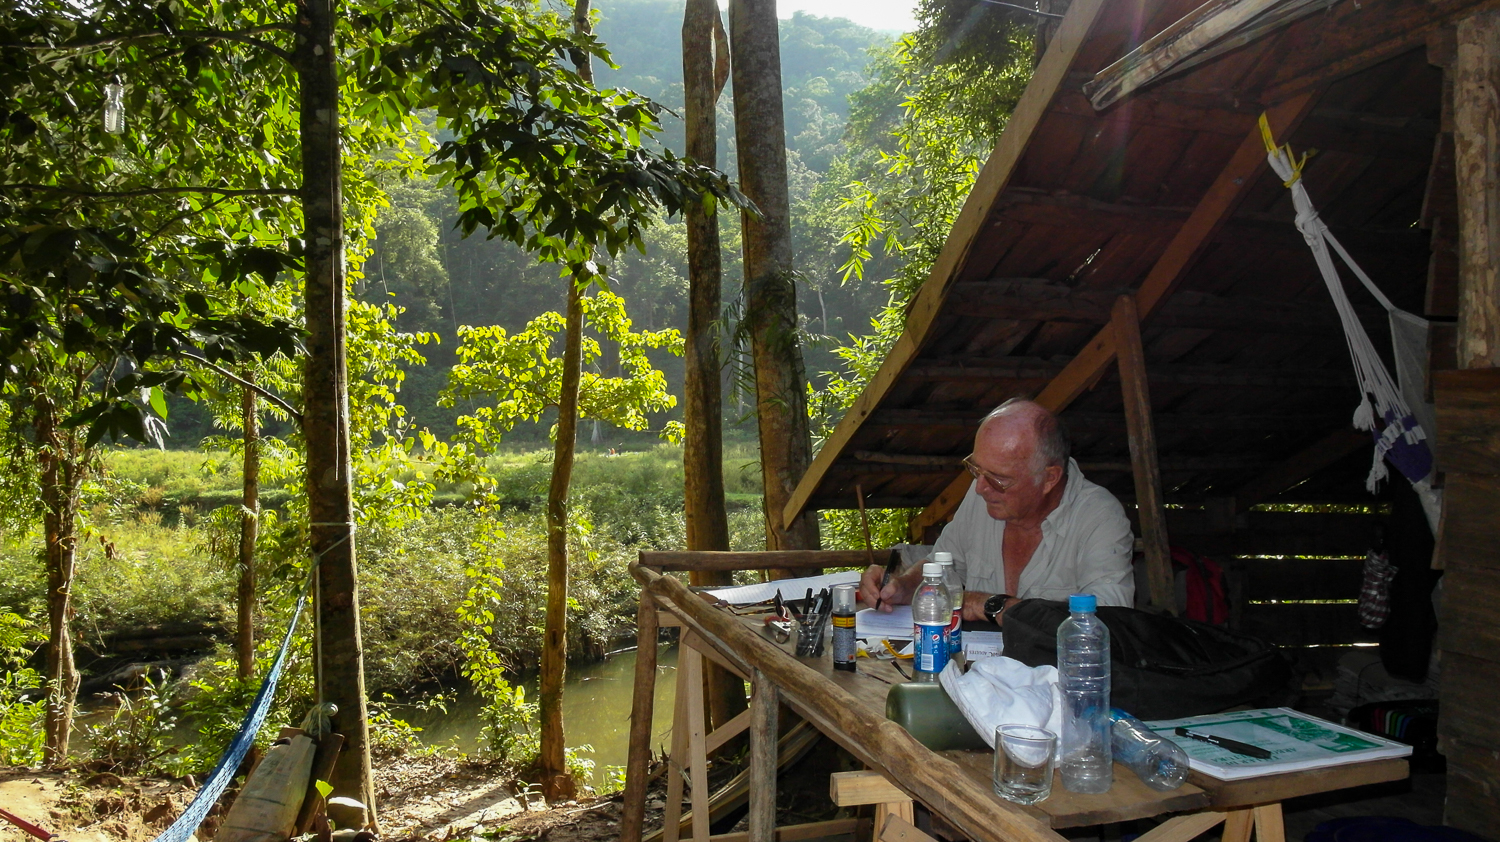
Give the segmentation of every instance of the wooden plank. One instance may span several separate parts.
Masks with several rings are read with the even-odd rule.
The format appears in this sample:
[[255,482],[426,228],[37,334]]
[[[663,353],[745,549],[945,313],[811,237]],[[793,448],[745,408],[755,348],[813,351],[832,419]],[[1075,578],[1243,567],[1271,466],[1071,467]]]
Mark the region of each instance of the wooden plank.
[[1460,229],[1460,267],[1458,291],[1458,363],[1464,369],[1500,367],[1500,204],[1500,106],[1494,91],[1500,72],[1500,11],[1486,11],[1458,21],[1454,89],[1455,155]]
[[668,761],[666,802],[663,814],[663,842],[676,842],[680,839],[682,798],[687,767],[685,763],[689,755],[689,737],[686,725],[688,696],[698,689],[687,682],[685,670],[679,662],[676,679],[671,751]]
[[1234,494],[1237,510],[1242,511],[1267,500],[1301,482],[1324,468],[1364,447],[1373,447],[1373,441],[1369,433],[1348,428],[1341,428],[1319,440],[1236,490]]
[[865,418],[874,411],[924,344],[952,283],[956,281],[964,261],[982,235],[992,209],[1004,185],[1009,181],[1035,130],[1066,77],[1068,69],[1104,4],[1104,0],[1073,0],[1008,121],[997,144],[980,173],[924,285],[911,300],[905,328],[873,378],[827,439],[782,511],[784,522],[790,524],[800,516],[808,499],[812,497],[828,468],[858,431]]
[[[1136,293],[1136,305],[1141,321],[1148,319],[1191,267],[1216,231],[1223,225],[1266,164],[1265,149],[1257,127],[1252,128],[1214,182],[1159,257]],[[1058,414],[1101,377],[1116,355],[1113,327],[1106,327],[1090,340],[1076,356],[1037,396],[1037,402]],[[961,474],[912,522],[913,535],[921,535],[927,527],[949,518],[967,490],[970,479]],[[1280,137],[1293,133],[1316,99],[1310,91],[1296,96],[1268,110],[1268,120]]]
[[1240,630],[1285,647],[1313,646],[1375,641],[1376,633],[1359,626],[1357,605],[1350,603],[1269,603],[1244,605]]
[[1437,417],[1436,454],[1440,468],[1445,471],[1475,474],[1500,474],[1500,369],[1489,368],[1432,372]]
[[865,550],[835,551],[803,550],[784,550],[764,552],[684,551],[644,551],[639,554],[640,564],[663,571],[728,570],[804,569],[827,567],[866,567],[867,559]]
[[1249,809],[1241,809],[1229,811],[1225,818],[1225,827],[1221,837],[1221,842],[1249,842],[1253,825],[1253,811]]
[[1285,842],[1285,833],[1280,802],[1256,806],[1253,810],[1256,842]]
[[1289,798],[1372,784],[1406,779],[1410,773],[1406,758],[1388,758],[1381,760],[1232,781],[1221,781],[1196,772],[1190,772],[1188,781],[1208,791],[1214,810],[1224,811],[1283,801]]
[[774,833],[776,815],[778,690],[759,670],[752,672],[752,687],[750,737],[748,842],[771,842]]
[[[1208,796],[1196,786],[1188,783],[1168,793],[1149,789],[1131,770],[1117,763],[1114,768],[1114,782],[1109,792],[1097,794],[1083,794],[1068,792],[1057,778],[1049,798],[1029,809],[1043,816],[1054,829],[1081,827],[1131,820],[1167,813],[1201,809],[1208,806]],[[968,771],[970,775],[986,781],[992,778],[992,752],[948,751],[941,753]]]
[[1500,747],[1479,745],[1451,739],[1442,746],[1448,760],[1443,824],[1493,839],[1500,824]]
[[1495,689],[1500,686],[1500,662],[1490,659],[1500,654],[1492,650],[1483,657],[1475,657],[1459,651],[1442,652],[1442,674],[1440,680],[1440,707],[1438,730],[1439,738],[1445,740],[1464,740],[1472,743],[1500,748],[1500,705],[1495,702]]
[[913,825],[911,816],[904,816],[895,812],[890,812],[885,815],[877,838],[879,842],[937,842],[932,837],[922,832]]
[[1153,829],[1137,837],[1135,842],[1189,842],[1224,821],[1227,814],[1210,811],[1175,816]]
[[927,750],[904,729],[867,707],[842,687],[746,627],[735,618],[709,606],[673,577],[663,576],[636,562],[630,566],[632,575],[652,594],[671,602],[705,639],[776,683],[784,699],[813,724],[867,763],[879,758],[879,767],[908,794],[922,801],[972,839],[1017,842],[1055,842],[1059,838],[1037,819],[1015,812],[994,795],[986,782],[983,786],[946,759]]
[[[851,835],[859,837],[862,831],[868,833],[869,821],[859,819],[835,819],[825,821],[791,825],[776,828],[773,837],[777,842],[799,842],[803,840],[820,840],[835,839]],[[749,832],[715,834],[710,838],[711,842],[749,842]]]
[[717,728],[708,735],[706,741],[706,751],[710,756],[720,747],[749,728],[751,711],[747,708]]
[[1500,569],[1459,568],[1451,565],[1451,555],[1443,577],[1443,594],[1442,621],[1438,632],[1440,648],[1447,652],[1457,652],[1481,658],[1490,658],[1500,651]]
[[1446,478],[1442,527],[1442,546],[1440,551],[1445,569],[1500,570],[1500,515],[1497,511],[1497,503],[1500,499],[1500,476],[1449,473]]
[[650,746],[656,676],[658,616],[653,600],[643,592],[640,596],[637,617],[637,644],[632,693],[631,717],[628,738],[625,791],[623,798],[620,831],[620,842],[641,842],[644,826],[644,813],[651,751]]
[[839,772],[830,774],[830,798],[835,805],[843,807],[866,805],[910,799],[904,792],[892,784],[878,771],[861,771]]
[[1362,583],[1364,560],[1315,560],[1293,559],[1285,560],[1254,559],[1232,561],[1229,566],[1243,581],[1245,600],[1267,600],[1352,599],[1358,596]]
[[695,840],[703,840],[710,836],[710,794],[707,776],[706,721],[703,687],[703,657],[699,650],[689,647],[681,647],[679,654],[679,674],[686,683],[686,690],[681,682],[676,691],[687,696],[685,721],[674,722],[674,731],[685,726],[687,733],[687,763],[691,785],[692,832]]
[[1175,591],[1160,472],[1145,358],[1134,299],[1128,295],[1118,297],[1114,306],[1112,326],[1115,334],[1122,391],[1141,537],[1144,547],[1150,607],[1165,612],[1175,608]]

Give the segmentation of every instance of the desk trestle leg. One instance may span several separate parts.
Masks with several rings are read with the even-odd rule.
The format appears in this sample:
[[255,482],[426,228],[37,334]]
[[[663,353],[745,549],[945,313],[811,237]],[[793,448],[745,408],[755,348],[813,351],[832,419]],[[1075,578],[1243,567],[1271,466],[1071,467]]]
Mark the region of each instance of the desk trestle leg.
[[888,816],[897,816],[909,826],[914,822],[913,801],[907,794],[892,784],[880,773],[872,771],[835,773],[830,776],[830,797],[837,806],[875,805],[874,825],[877,842],[882,829],[886,826]]

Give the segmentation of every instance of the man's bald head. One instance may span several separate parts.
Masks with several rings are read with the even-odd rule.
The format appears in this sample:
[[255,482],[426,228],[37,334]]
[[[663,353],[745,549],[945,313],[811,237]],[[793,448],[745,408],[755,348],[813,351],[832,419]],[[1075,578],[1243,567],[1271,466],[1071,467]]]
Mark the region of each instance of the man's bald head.
[[1018,398],[1012,398],[999,405],[985,417],[976,436],[976,446],[981,438],[1003,437],[1032,450],[1033,471],[1039,476],[1049,467],[1057,466],[1065,473],[1070,453],[1070,444],[1063,426],[1054,414],[1034,401]]

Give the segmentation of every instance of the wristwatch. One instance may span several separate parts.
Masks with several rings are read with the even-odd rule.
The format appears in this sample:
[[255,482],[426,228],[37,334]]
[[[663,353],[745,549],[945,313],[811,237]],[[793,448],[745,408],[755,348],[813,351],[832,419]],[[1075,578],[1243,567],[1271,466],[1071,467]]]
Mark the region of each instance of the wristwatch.
[[1015,598],[1014,595],[1001,593],[993,595],[987,598],[983,605],[982,610],[987,619],[994,624],[998,617],[1004,612],[1006,600]]

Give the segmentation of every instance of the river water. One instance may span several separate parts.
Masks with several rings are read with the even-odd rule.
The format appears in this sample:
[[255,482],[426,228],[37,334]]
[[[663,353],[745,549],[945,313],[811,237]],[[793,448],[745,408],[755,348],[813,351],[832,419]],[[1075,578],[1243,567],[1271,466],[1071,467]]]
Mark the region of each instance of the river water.
[[[593,785],[601,785],[609,778],[607,766],[625,766],[628,750],[628,736],[636,652],[619,653],[595,664],[569,665],[564,686],[563,707],[565,740],[568,747],[591,746],[593,751],[581,754],[595,763]],[[485,701],[467,689],[448,702],[446,712],[397,706],[392,714],[423,730],[419,736],[428,745],[455,743],[463,751],[475,751],[483,724],[479,715]],[[652,750],[668,744],[675,694],[677,649],[675,645],[659,649],[652,731]],[[537,677],[524,680],[528,701],[537,700]]]

